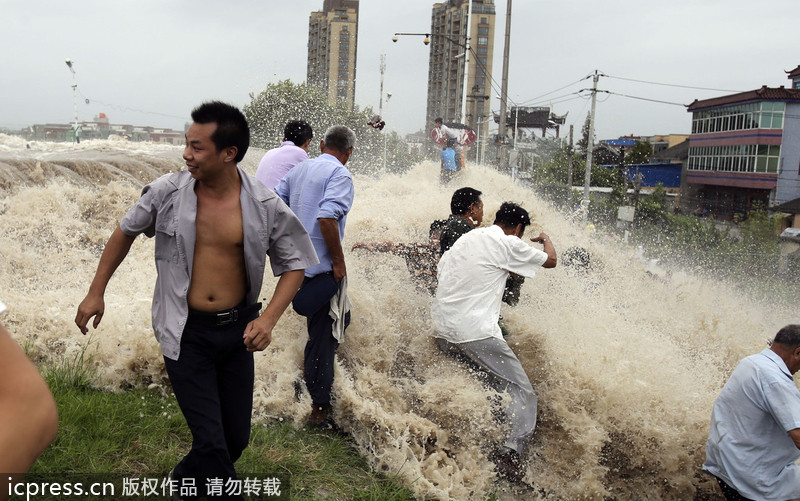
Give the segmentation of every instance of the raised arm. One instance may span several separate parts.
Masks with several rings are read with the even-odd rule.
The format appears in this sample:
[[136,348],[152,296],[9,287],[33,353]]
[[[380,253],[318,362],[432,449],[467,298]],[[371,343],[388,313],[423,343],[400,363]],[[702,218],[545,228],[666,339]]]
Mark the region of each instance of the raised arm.
[[543,244],[543,251],[548,255],[548,259],[546,261],[542,266],[544,268],[552,268],[556,267],[557,263],[557,254],[552,243],[551,239],[546,234],[542,232],[536,237],[532,237],[530,241],[541,243]]
[[104,313],[104,294],[107,286],[113,274],[126,257],[135,238],[127,235],[117,226],[108,241],[101,256],[96,273],[86,296],[80,304],[74,321],[84,335],[89,331],[87,325],[90,318],[94,316],[93,327],[97,328]]

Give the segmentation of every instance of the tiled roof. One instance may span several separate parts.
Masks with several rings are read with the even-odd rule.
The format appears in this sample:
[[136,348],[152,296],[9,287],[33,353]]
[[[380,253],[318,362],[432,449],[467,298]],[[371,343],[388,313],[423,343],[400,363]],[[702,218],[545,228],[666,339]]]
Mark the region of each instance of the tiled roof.
[[796,214],[800,213],[800,198],[795,199],[776,206],[770,207],[769,210],[783,212],[792,214]]
[[800,65],[798,65],[795,69],[785,73],[789,74],[788,75],[788,78],[792,78],[795,77],[800,76]]
[[702,100],[696,100],[686,108],[690,112],[702,109],[751,101],[768,100],[795,101],[800,101],[800,89],[787,89],[782,86],[778,88],[770,88],[763,85],[760,89],[714,98]]

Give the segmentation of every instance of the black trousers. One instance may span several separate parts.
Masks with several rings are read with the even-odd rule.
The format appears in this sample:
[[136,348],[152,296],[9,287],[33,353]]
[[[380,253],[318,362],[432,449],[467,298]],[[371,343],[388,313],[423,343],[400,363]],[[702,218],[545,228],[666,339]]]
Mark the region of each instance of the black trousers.
[[199,496],[206,495],[207,478],[236,478],[234,464],[249,443],[253,397],[254,369],[253,353],[247,351],[243,341],[245,326],[259,315],[260,303],[249,307],[236,309],[236,320],[230,315],[191,311],[181,339],[181,349],[178,361],[165,358],[166,369],[178,403],[193,437],[191,450],[173,470],[173,478],[179,485],[186,485],[185,478],[193,478]]
[[753,501],[741,495],[738,491],[718,477],[714,476],[718,482],[723,494],[727,501]]
[[[307,326],[309,337],[304,352],[304,378],[310,395],[314,404],[325,405],[330,403],[332,386],[334,379],[334,356],[339,344],[332,334],[333,320],[329,313],[331,300],[338,290],[339,286],[334,277],[332,271],[311,277],[306,277],[300,289],[293,300],[293,307],[298,314],[307,317]],[[349,325],[350,317],[349,312],[345,318],[345,326]]]

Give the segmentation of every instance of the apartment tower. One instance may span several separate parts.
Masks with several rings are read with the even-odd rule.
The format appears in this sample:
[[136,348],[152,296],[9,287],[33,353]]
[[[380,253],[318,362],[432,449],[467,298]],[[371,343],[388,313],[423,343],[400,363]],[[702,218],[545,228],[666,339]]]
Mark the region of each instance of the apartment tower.
[[349,109],[353,109],[355,91],[358,18],[359,0],[325,0],[322,11],[311,13],[309,23],[307,77],[307,83],[317,86],[326,94],[331,102],[339,101],[345,103]]
[[[435,117],[442,117],[445,122],[461,122],[464,113],[463,121],[476,130],[478,122],[485,121],[490,114],[491,78],[495,24],[495,11],[494,0],[472,0],[471,19],[469,19],[470,0],[450,0],[434,4],[432,11],[427,108],[427,126],[432,126]],[[466,105],[463,109],[465,81],[465,45],[469,45],[466,81]]]

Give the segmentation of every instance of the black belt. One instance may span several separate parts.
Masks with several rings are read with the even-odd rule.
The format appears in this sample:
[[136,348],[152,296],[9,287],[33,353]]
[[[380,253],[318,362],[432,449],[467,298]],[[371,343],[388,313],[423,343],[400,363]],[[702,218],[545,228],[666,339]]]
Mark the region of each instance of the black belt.
[[215,312],[208,312],[191,309],[189,309],[189,317],[197,319],[206,322],[212,322],[217,326],[224,326],[238,321],[240,316],[244,318],[251,313],[260,311],[261,307],[261,303],[255,303],[247,306],[238,306],[227,310],[223,310]]

